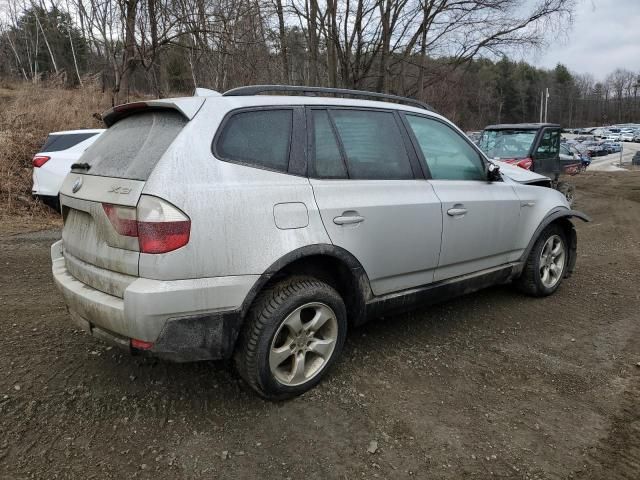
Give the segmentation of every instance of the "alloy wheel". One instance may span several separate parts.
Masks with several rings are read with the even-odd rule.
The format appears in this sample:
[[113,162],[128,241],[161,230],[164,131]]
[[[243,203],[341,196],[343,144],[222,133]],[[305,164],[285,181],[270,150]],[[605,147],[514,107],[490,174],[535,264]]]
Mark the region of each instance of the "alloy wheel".
[[552,288],[561,280],[565,266],[565,256],[566,256],[564,243],[562,239],[559,235],[552,235],[546,241],[542,249],[540,257],[540,278],[543,285],[547,288]]
[[286,317],[274,335],[269,352],[269,365],[272,374],[278,382],[286,386],[295,386],[300,385],[310,380],[320,373],[327,364],[334,351],[338,337],[338,322],[334,311],[326,304],[312,301],[297,308]]

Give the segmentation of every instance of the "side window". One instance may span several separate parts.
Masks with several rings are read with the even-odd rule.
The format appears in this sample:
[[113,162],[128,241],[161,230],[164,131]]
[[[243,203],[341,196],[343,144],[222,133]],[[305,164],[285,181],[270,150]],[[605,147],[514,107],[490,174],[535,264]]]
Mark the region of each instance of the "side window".
[[326,110],[311,110],[313,122],[314,148],[314,163],[312,167],[312,175],[322,178],[346,178],[346,172],[338,144]]
[[380,111],[346,110],[331,110],[331,115],[334,121],[345,152],[349,179],[413,179],[413,174],[410,163],[401,134],[393,113]]
[[536,158],[542,159],[553,158],[558,154],[560,146],[560,133],[558,130],[554,130],[546,129],[543,134],[543,136],[536,152]]
[[292,109],[272,109],[240,112],[232,115],[226,123],[223,131],[217,142],[217,151],[224,160],[236,161],[285,172],[288,168],[292,126]]
[[424,117],[412,115],[405,116],[419,144],[433,179],[448,180],[485,180],[486,178],[481,157],[458,133],[444,123]]

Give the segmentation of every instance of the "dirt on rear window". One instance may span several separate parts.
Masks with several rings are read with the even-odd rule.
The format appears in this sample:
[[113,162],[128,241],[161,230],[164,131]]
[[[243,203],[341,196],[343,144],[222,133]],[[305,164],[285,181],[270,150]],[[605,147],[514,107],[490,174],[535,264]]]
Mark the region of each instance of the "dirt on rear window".
[[156,110],[136,114],[125,118],[112,126],[90,147],[89,147],[77,162],[90,164],[89,170],[81,172],[91,175],[133,179],[140,180],[147,180],[155,166],[170,145],[175,139],[185,125],[187,121],[179,112],[170,110]]

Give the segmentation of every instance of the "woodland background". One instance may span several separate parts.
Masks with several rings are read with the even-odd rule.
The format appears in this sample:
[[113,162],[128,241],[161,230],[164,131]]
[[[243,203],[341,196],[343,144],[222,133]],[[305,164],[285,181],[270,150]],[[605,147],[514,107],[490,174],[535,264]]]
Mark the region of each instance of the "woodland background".
[[512,60],[543,50],[553,41],[580,41],[571,37],[585,34],[571,30],[575,0],[0,0],[0,216],[17,213],[41,215],[45,210],[31,199],[31,157],[39,150],[49,132],[102,126],[100,113],[115,104],[142,98],[191,95],[196,85],[221,91],[248,84],[288,84],[329,86],[378,91],[413,97],[425,101],[464,129],[473,131],[491,123],[539,121],[541,91],[550,88],[548,120],[571,128],[640,121],[640,74],[615,65],[598,77],[569,70],[560,64],[550,71]]
[[427,102],[465,129],[478,129],[489,123],[538,121],[541,89],[550,88],[549,120],[568,126],[586,126],[639,120],[640,75],[613,64],[604,81],[597,81],[593,76],[569,71],[562,64],[549,71],[509,60],[508,55],[543,48],[549,43],[584,34],[570,31],[575,0],[129,0],[4,0],[0,28],[0,79],[35,83],[47,81],[70,87],[92,84],[109,95],[113,105],[141,95],[162,96],[191,94],[195,86],[223,91],[240,85],[270,83],[331,86],[380,91],[418,98]]

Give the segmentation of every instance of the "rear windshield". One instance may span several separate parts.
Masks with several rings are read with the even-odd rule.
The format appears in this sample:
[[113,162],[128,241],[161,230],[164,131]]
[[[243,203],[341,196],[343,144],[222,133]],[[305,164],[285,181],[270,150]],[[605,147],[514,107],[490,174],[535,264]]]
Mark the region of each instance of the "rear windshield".
[[88,133],[58,134],[50,134],[40,151],[43,152],[55,152],[68,149],[87,139],[99,134],[96,132],[90,132]]
[[91,175],[146,180],[161,157],[185,125],[187,121],[179,112],[171,110],[152,110],[127,117],[114,124],[101,135],[92,146],[88,148],[78,161],[79,164],[86,163],[90,165],[90,169],[80,172]]
[[506,130],[487,130],[483,131],[479,144],[479,146],[489,158],[523,158],[528,156],[535,138],[537,134],[537,130],[504,129]]

